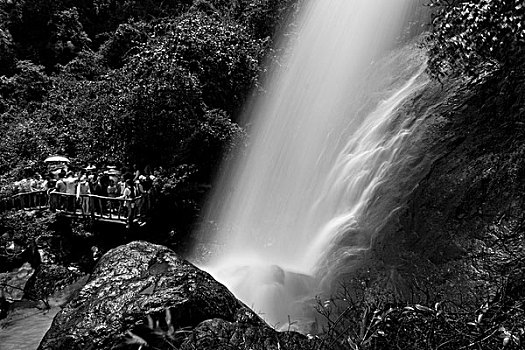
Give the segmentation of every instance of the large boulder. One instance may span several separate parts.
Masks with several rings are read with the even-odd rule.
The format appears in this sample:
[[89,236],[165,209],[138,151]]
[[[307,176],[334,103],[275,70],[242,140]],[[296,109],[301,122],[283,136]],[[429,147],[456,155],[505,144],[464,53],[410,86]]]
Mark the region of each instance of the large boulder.
[[178,349],[245,349],[248,342],[251,349],[308,349],[308,339],[297,333],[278,333],[271,328],[207,273],[198,269],[166,247],[139,241],[115,248],[101,258],[88,282],[55,318],[54,322],[39,346],[39,350],[76,349],[135,349],[139,348]]

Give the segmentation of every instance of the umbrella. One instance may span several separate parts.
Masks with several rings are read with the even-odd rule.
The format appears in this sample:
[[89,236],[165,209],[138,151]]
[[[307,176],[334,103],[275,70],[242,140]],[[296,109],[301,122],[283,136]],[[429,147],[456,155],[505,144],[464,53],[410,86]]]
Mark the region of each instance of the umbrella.
[[67,158],[62,156],[50,156],[44,160],[45,163],[52,162],[69,162],[71,161]]
[[110,175],[119,175],[122,173],[118,170],[114,169],[109,169],[111,170],[107,170],[103,173]]

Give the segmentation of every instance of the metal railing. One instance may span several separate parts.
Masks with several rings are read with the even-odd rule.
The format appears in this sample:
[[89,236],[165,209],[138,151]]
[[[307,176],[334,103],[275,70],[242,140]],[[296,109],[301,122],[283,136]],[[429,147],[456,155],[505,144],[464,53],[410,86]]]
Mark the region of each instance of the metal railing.
[[144,217],[149,210],[149,201],[146,196],[139,196],[132,199],[127,199],[89,194],[77,195],[53,191],[49,193],[49,206],[51,211],[58,211],[70,216],[83,217],[90,217],[94,219],[110,221],[118,221],[126,223],[131,223]]
[[46,190],[36,190],[38,191],[24,192],[18,193],[9,197],[0,200],[0,212],[3,212],[7,210],[14,209],[20,210],[21,209],[44,209],[48,207],[48,194]]
[[58,212],[67,216],[85,218],[130,224],[145,218],[150,210],[150,197],[148,193],[131,199],[127,199],[89,194],[78,195],[58,192],[56,190],[48,191],[43,190],[41,191],[25,192],[16,194],[10,197],[0,200],[0,212],[12,209],[20,210],[23,209],[45,209],[49,208],[52,212]]

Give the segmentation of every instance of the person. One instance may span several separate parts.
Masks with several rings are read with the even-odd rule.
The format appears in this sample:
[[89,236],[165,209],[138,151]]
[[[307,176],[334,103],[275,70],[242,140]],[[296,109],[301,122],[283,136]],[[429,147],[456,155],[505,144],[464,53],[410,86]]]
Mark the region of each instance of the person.
[[145,206],[144,205],[145,201],[146,193],[144,189],[143,184],[146,179],[146,176],[142,175],[140,175],[138,180],[135,181],[135,191],[136,197],[137,197],[141,196],[135,201],[136,205],[136,211],[140,217],[143,215]]
[[77,189],[76,190],[77,184],[77,178],[75,178],[73,172],[69,171],[65,180],[64,181],[66,188],[67,199],[66,200],[66,210],[68,211],[72,211],[74,212],[76,210],[75,205],[75,201]]
[[94,193],[95,187],[97,183],[97,175],[95,174],[89,174],[87,177],[90,187],[91,194],[92,193]]
[[53,191],[56,185],[56,179],[55,179],[53,174],[49,172],[46,176],[44,181],[42,185],[44,192],[45,190],[44,200],[44,204],[47,199],[47,203],[50,207],[50,209],[53,209],[52,198],[51,200],[50,192]]
[[85,215],[91,214],[91,199],[88,194],[91,194],[90,185],[89,183],[86,175],[82,175],[82,176],[79,183],[77,187],[77,195],[76,193],[77,200],[79,200],[82,211],[82,214]]
[[66,184],[64,181],[65,172],[59,172],[58,175],[58,179],[55,185],[55,191],[57,194],[52,197],[53,199],[52,201],[54,205],[53,204],[53,209],[58,209],[63,210],[65,205],[65,196],[62,194],[65,194],[67,189]]
[[107,188],[107,192],[109,197],[113,198],[117,197],[118,193],[118,190],[114,180],[110,179],[109,184]]
[[[28,178],[24,177],[23,179],[18,182],[18,192],[23,193],[30,193],[32,190],[32,181]],[[21,207],[25,209],[30,207],[30,196],[28,195],[21,195],[20,197],[20,201]]]
[[153,173],[153,172],[152,168],[150,164],[147,164],[144,168],[144,175],[147,176],[152,175]]
[[118,196],[121,196],[123,194],[126,187],[126,179],[124,175],[123,174],[117,184],[117,190]]
[[122,194],[119,198],[120,199],[124,199],[125,201],[123,205],[124,210],[125,210],[127,216],[131,215],[132,214],[131,210],[133,209],[133,204],[132,206],[131,200],[135,198],[135,188],[134,183],[132,179],[128,179],[125,183],[125,188]]
[[141,173],[137,164],[134,164],[133,167],[133,181],[138,181],[140,176],[141,176]]
[[145,179],[141,182],[143,191],[143,198],[141,208],[141,216],[146,216],[149,211],[151,207],[151,201],[153,194],[153,180],[156,178],[152,175],[150,175],[145,177]]
[[30,189],[32,193],[31,194],[29,198],[30,206],[33,207],[41,206],[45,201],[42,199],[46,198],[41,193],[44,189],[44,181],[41,175],[37,172],[35,172],[31,180],[31,187]]
[[[118,190],[114,180],[110,179],[109,182],[109,186],[108,184],[107,191],[108,197],[113,198],[119,197],[118,196]],[[108,203],[110,212],[114,212],[116,203],[116,201],[109,200]]]
[[125,188],[122,194],[119,198],[120,199],[131,199],[135,198],[135,188],[133,180],[129,179],[125,181]]
[[[106,197],[108,196],[107,189],[107,179],[102,175],[104,174],[99,174],[97,181],[94,187],[93,193],[97,196],[102,197]],[[95,211],[100,214],[104,214],[106,207],[106,200],[102,198],[96,198],[95,203]]]
[[144,181],[146,180],[146,176],[142,175],[140,175],[138,179],[138,180],[135,181],[135,192],[137,196],[139,196],[146,192],[145,191],[143,185]]
[[53,190],[54,190],[56,186],[57,178],[52,172],[48,172],[47,177],[47,183],[46,188],[48,192],[48,193]]

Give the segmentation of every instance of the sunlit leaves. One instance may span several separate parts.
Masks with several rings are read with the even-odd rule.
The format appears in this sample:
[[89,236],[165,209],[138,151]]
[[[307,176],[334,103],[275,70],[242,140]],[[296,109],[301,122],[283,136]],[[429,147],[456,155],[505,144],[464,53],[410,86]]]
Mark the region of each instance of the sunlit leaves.
[[222,109],[230,113],[239,108],[257,79],[259,72],[259,64],[262,54],[262,42],[251,37],[244,27],[234,22],[228,22],[219,20],[198,12],[191,12],[178,20],[161,22],[153,27],[150,34],[150,41],[142,47],[136,57],[131,58],[132,63],[138,60],[148,60],[152,62],[161,62],[166,65],[175,65],[180,66],[192,73],[198,78],[203,94],[203,100],[208,106]]
[[475,76],[482,65],[488,65],[494,67],[508,67],[523,61],[525,44],[525,8],[521,0],[509,0],[493,1],[489,0],[471,1],[455,1],[435,0],[430,3],[438,9],[432,21],[432,30],[428,38],[429,54],[429,70],[436,77],[451,73],[463,72]]

